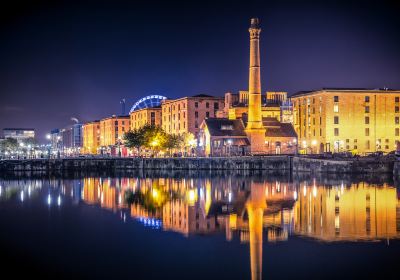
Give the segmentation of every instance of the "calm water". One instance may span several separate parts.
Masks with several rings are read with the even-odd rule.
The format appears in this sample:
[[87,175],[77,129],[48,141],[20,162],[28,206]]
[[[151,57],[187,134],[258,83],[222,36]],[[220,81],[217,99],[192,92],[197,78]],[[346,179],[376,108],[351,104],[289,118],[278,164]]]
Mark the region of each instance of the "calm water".
[[346,178],[342,176],[292,178],[265,174],[254,176],[219,174],[149,174],[142,175],[94,176],[81,176],[63,179],[55,177],[17,177],[0,179],[0,246],[1,253],[0,274],[12,273],[13,277],[30,275],[51,278],[172,279],[397,279],[400,248],[400,213],[399,190],[390,178]]

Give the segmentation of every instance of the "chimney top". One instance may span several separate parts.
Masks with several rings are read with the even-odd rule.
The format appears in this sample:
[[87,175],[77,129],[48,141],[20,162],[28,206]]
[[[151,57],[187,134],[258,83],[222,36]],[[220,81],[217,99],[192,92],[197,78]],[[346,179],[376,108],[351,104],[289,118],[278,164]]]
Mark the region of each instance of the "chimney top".
[[251,21],[251,28],[259,28],[259,19],[257,18],[252,18]]

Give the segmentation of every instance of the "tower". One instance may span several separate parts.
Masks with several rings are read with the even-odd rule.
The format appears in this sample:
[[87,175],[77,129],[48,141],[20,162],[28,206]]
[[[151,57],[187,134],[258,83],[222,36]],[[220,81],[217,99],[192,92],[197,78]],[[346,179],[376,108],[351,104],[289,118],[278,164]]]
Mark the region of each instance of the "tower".
[[252,18],[249,30],[250,36],[250,55],[249,78],[249,86],[248,109],[248,120],[246,129],[246,133],[251,143],[251,153],[260,153],[264,152],[265,140],[265,129],[262,122],[261,106],[262,102],[261,97],[261,89],[260,66],[260,61],[259,40],[261,29],[259,26],[259,22],[258,18]]

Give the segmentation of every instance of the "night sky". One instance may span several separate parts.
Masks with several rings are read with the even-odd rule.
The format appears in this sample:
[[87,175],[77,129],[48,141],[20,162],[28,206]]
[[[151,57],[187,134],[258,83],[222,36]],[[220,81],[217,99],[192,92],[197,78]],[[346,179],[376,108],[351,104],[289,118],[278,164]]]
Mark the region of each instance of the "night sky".
[[0,17],[0,127],[36,127],[38,141],[44,141],[45,134],[54,128],[61,128],[72,123],[69,118],[75,117],[82,121],[89,121],[121,113],[120,98],[127,98],[127,111],[138,98],[151,94],[160,94],[172,98],[201,94],[222,95],[228,91],[246,90],[248,86],[248,59],[249,38],[248,29],[251,17],[259,17],[261,24],[261,60],[262,90],[285,90],[291,94],[298,91],[332,87],[400,88],[400,6],[384,1],[320,1],[324,4],[307,1],[277,1],[219,1],[215,3],[203,1],[167,2],[147,1],[136,2],[106,1],[81,2],[65,1],[35,1],[35,5],[15,0],[10,7],[1,6]]

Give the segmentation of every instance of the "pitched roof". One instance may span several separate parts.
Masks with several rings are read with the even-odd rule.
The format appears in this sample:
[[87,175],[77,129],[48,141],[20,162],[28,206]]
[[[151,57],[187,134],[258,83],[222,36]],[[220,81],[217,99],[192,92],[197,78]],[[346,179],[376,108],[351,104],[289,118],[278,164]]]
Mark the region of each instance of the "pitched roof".
[[265,118],[263,118],[263,124],[266,129],[265,137],[297,137],[297,135],[292,124],[288,123],[282,123],[275,118],[269,117]]
[[[206,125],[211,136],[227,136],[246,137],[245,128],[243,123],[242,120],[230,120],[226,118],[209,118],[204,120],[205,124]],[[225,126],[225,128],[229,128],[230,125],[232,129],[224,129]]]

